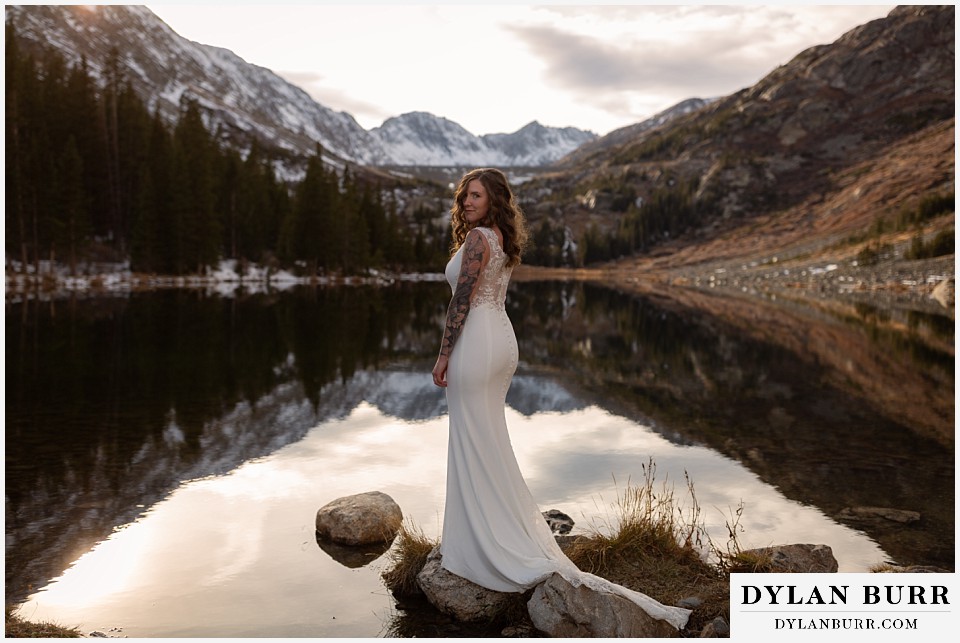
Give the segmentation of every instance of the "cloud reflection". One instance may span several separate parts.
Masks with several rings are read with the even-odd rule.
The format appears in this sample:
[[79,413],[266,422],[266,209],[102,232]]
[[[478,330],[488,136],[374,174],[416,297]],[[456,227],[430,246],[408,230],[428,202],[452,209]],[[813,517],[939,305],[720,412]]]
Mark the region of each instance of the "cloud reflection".
[[[32,619],[123,625],[128,636],[293,636],[379,636],[381,623],[372,613],[392,610],[392,600],[378,578],[385,564],[383,556],[364,566],[349,565],[315,544],[314,521],[317,509],[338,497],[374,490],[386,492],[400,505],[405,517],[432,538],[440,533],[445,489],[447,416],[415,421],[399,419],[364,401],[342,418],[319,423],[302,438],[265,457],[249,461],[226,475],[194,480],[181,486],[139,520],[118,531],[80,559],[57,580],[28,600]],[[569,411],[526,414],[507,408],[507,419],[518,461],[542,510],[557,508],[575,518],[575,532],[614,521],[613,503],[628,481],[642,482],[644,464],[652,457],[656,463],[657,489],[663,480],[675,484],[677,498],[686,498],[684,470],[691,475],[709,532],[721,545],[726,539],[725,521],[741,499],[745,504],[743,545],[752,546],[804,542],[830,544],[844,571],[861,571],[884,558],[882,550],[866,536],[833,522],[821,512],[789,500],[738,463],[703,447],[674,444],[651,429],[593,405]],[[400,390],[409,390],[412,382],[393,377]]]
[[684,473],[691,477],[707,531],[718,545],[726,545],[727,524],[741,500],[744,504],[742,546],[750,547],[803,542],[824,543],[832,547],[843,571],[863,571],[887,558],[878,545],[866,536],[833,521],[818,509],[788,499],[739,463],[705,447],[677,445],[643,425],[593,406],[567,414],[540,414],[528,418],[508,413],[512,442],[529,487],[543,509],[558,508],[577,520],[576,531],[594,523],[600,526],[615,523],[615,501],[628,483],[637,486],[644,481],[644,466],[652,456],[656,468],[655,489],[661,489],[664,482],[673,487],[676,500],[683,506],[690,506]]

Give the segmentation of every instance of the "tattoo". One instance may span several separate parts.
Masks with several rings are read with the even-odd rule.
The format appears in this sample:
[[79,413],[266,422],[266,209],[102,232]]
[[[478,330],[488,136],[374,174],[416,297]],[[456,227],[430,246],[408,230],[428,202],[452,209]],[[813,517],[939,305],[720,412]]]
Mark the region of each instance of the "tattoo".
[[440,352],[441,356],[449,356],[461,333],[470,309],[470,301],[485,263],[486,247],[482,235],[479,231],[475,233],[470,232],[465,239],[461,266],[457,284],[448,307],[446,322]]

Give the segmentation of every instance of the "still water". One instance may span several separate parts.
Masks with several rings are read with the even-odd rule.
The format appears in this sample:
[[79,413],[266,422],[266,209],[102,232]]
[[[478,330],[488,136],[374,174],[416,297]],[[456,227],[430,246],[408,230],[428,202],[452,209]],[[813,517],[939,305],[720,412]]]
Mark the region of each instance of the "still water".
[[[118,636],[143,637],[436,635],[427,625],[410,622],[378,578],[388,561],[381,551],[349,552],[316,541],[314,527],[316,509],[340,496],[379,489],[395,498],[408,520],[433,538],[441,532],[446,450],[445,401],[429,377],[449,292],[445,283],[411,282],[382,287],[301,288],[284,293],[222,296],[187,290],[138,293],[120,297],[6,304],[6,596],[28,620],[47,620]],[[507,299],[520,344],[521,365],[508,395],[507,419],[521,468],[542,509],[557,508],[575,518],[576,533],[616,522],[615,499],[653,458],[658,484],[674,485],[681,502],[687,499],[684,475],[692,479],[708,533],[723,549],[729,520],[742,502],[740,544],[749,547],[796,542],[829,544],[843,572],[864,571],[883,561],[954,568],[953,320],[892,314],[862,307],[846,314],[719,298],[697,293],[625,293],[582,282],[515,282]],[[921,519],[907,523],[863,517],[863,506],[915,511]]]

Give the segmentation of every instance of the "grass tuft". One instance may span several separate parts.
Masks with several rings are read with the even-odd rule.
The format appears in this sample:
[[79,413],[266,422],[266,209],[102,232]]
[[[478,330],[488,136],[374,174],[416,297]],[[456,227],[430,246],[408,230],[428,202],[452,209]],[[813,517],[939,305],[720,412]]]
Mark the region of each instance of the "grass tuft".
[[651,459],[644,467],[644,482],[637,487],[628,483],[623,492],[617,491],[617,499],[613,506],[615,511],[614,522],[603,520],[599,526],[595,522],[589,529],[587,538],[575,541],[568,556],[584,570],[597,573],[625,558],[667,558],[688,562],[701,560],[698,548],[702,546],[707,533],[699,521],[700,510],[688,477],[688,485],[693,501],[685,510],[676,500],[673,489],[664,482],[659,491],[655,487],[655,465]]
[[6,606],[5,611],[5,637],[10,638],[81,638],[82,635],[77,628],[68,628],[49,622],[34,623],[23,619],[14,607]]
[[429,553],[438,545],[440,541],[427,538],[421,528],[406,521],[400,528],[395,545],[388,554],[391,565],[380,576],[389,590],[396,596],[408,596],[420,593],[416,580],[417,576],[424,566]]
[[[682,598],[697,597],[702,601],[692,615],[684,631],[696,633],[716,617],[721,616],[729,622],[729,571],[740,571],[747,559],[737,541],[743,507],[738,507],[727,522],[729,540],[724,550],[712,542],[702,521],[700,508],[691,479],[685,474],[689,500],[680,503],[671,484],[656,482],[656,470],[652,457],[643,468],[644,479],[641,485],[628,485],[618,492],[612,516],[590,526],[586,533],[559,541],[564,552],[579,568],[631,589],[642,592],[667,605],[676,605]],[[418,593],[416,578],[430,552],[439,542],[425,538],[419,529],[405,525],[398,536],[398,542],[391,551],[392,566],[381,575],[385,583],[395,595]],[[506,619],[520,621],[522,614],[504,615]]]
[[679,502],[672,486],[665,481],[660,485],[656,485],[656,466],[651,458],[643,468],[645,480],[639,485],[628,484],[622,492],[618,491],[613,520],[591,525],[586,536],[576,539],[566,551],[569,558],[580,568],[651,596],[667,604],[674,604],[683,597],[698,593],[698,584],[723,578],[722,569],[706,561],[709,553],[716,550],[709,538],[700,517],[700,509],[689,475],[686,480],[690,501],[684,505]]

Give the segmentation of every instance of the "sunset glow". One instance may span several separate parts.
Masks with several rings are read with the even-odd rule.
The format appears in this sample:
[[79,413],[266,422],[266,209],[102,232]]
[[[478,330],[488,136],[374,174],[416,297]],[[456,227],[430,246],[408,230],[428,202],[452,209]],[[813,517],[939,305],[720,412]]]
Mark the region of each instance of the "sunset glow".
[[[603,134],[614,128],[638,122],[689,97],[720,97],[752,84],[811,45],[830,43],[852,27],[887,14],[894,6],[838,5],[736,5],[531,5],[512,3],[497,5],[375,5],[363,2],[352,5],[307,4],[271,6],[242,4],[187,5],[155,3],[148,6],[182,36],[202,43],[230,49],[248,62],[269,68],[305,90],[323,105],[352,114],[365,129],[377,127],[387,118],[411,111],[426,111],[455,121],[474,134],[514,131],[534,120],[555,127],[573,126]],[[482,87],[471,87],[469,70],[481,70]]]

